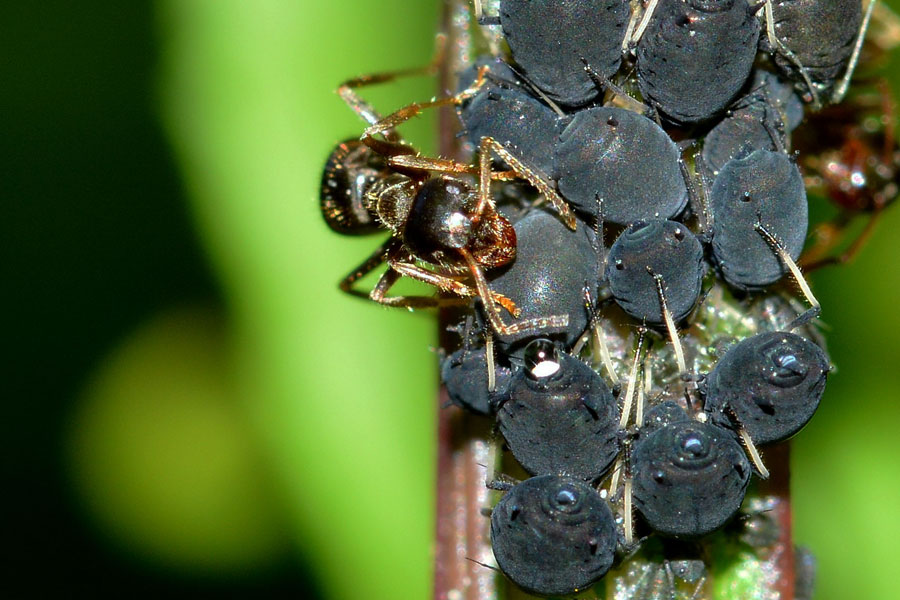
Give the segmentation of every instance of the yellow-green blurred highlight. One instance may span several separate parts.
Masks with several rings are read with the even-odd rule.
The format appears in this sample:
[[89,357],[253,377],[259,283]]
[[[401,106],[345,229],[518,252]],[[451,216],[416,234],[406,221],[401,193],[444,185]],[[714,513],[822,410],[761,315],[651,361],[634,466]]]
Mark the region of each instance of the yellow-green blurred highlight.
[[[162,59],[160,85],[161,115],[182,168],[200,236],[226,289],[231,330],[225,339],[178,313],[152,321],[115,352],[89,386],[72,432],[74,473],[94,514],[118,538],[138,551],[184,568],[250,569],[277,551],[284,535],[310,560],[328,598],[421,599],[430,595],[433,498],[436,361],[428,346],[436,340],[433,316],[386,309],[339,294],[336,281],[375,249],[381,238],[349,239],[330,233],[319,216],[317,194],[321,165],[336,141],[359,135],[363,125],[332,91],[341,80],[358,74],[421,65],[430,59],[438,12],[437,2],[258,0],[166,0],[158,3]],[[892,211],[856,264],[815,275],[832,356],[837,365],[818,416],[795,440],[793,473],[796,541],[810,546],[820,561],[818,599],[897,597],[892,567],[900,551],[900,473],[894,442],[900,419],[900,316],[896,304],[900,291],[900,211]],[[387,85],[366,95],[385,112],[436,93],[432,79]],[[423,118],[409,126],[413,139],[425,141],[435,121]],[[269,493],[258,470],[273,474],[277,489]]]

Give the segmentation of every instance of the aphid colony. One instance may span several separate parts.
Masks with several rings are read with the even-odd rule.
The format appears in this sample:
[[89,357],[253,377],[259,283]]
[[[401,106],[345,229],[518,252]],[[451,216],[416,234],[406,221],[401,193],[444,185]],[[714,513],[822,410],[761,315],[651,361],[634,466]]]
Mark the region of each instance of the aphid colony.
[[[355,89],[397,76],[389,73],[350,80],[339,89],[346,102],[370,124],[360,139],[340,143],[326,163],[321,198],[323,213],[331,228],[345,235],[387,230],[390,237],[340,284],[343,290],[395,307],[457,307],[461,347],[443,357],[442,378],[453,404],[496,420],[496,430],[528,480],[496,475],[489,485],[505,492],[491,511],[491,537],[498,568],[520,588],[538,595],[569,595],[592,586],[647,536],[694,541],[726,526],[740,510],[752,476],[769,476],[757,446],[786,440],[810,421],[822,396],[830,364],[812,324],[820,309],[797,264],[808,234],[807,190],[790,143],[807,107],[839,102],[847,90],[874,2],[842,0],[500,0],[489,15],[477,1],[478,29],[503,32],[460,78],[458,90],[431,102],[413,103],[383,118]],[[423,110],[454,106],[473,161],[422,156],[396,129]],[[389,289],[403,276],[435,286],[437,295],[393,296]],[[358,280],[385,262],[388,267],[370,292],[358,290]],[[795,283],[810,307],[804,311],[790,293]],[[702,586],[702,574],[688,561],[690,581]],[[746,326],[739,312],[758,312]]]

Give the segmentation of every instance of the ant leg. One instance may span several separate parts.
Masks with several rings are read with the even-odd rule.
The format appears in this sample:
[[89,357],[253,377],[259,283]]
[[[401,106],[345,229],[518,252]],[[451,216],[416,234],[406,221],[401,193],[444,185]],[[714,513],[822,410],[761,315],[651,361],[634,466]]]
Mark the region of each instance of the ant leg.
[[510,336],[521,332],[536,331],[553,328],[564,328],[568,326],[568,315],[558,315],[524,320],[508,325],[504,323],[494,303],[486,300],[494,295],[487,285],[487,281],[480,267],[470,252],[464,248],[458,250],[466,261],[475,283],[478,294],[482,301],[487,317],[497,334],[501,336]]
[[[479,150],[481,155],[487,154],[488,158],[479,158],[482,162],[482,172],[480,180],[484,181],[485,176],[483,172],[485,168],[484,164],[489,165],[489,152],[493,151],[512,168],[515,173],[535,187],[554,208],[569,228],[575,231],[577,222],[574,215],[568,205],[555,190],[551,188],[546,176],[542,173],[527,166],[511,153],[501,144],[489,136],[485,136],[481,140]],[[481,197],[480,204],[490,200],[486,191],[480,190]]]
[[679,369],[679,373],[683,375],[686,373],[686,364],[684,356],[683,349],[674,320],[668,308],[664,290],[665,285],[662,276],[654,273],[652,269],[648,266],[647,271],[655,280],[657,292],[663,317],[674,351],[677,364]]
[[[803,264],[803,268],[808,272],[830,265],[840,264],[844,264],[852,262],[868,241],[874,232],[876,226],[883,212],[879,209],[869,215],[869,219],[863,229],[856,237],[846,250],[839,255],[822,258],[808,264]],[[826,246],[831,249],[835,244],[833,241]]]
[[[388,263],[391,269],[400,275],[431,285],[443,291],[455,294],[464,297],[472,297],[479,294],[471,286],[447,276],[425,269],[413,263],[389,258]],[[388,297],[382,295],[376,301],[385,304],[407,306],[404,302],[418,298],[417,302],[430,300],[435,303],[430,306],[445,305],[448,299],[406,296]],[[500,305],[514,316],[518,316],[522,312],[512,300],[501,294],[491,291],[489,296],[493,301]]]
[[820,314],[821,310],[820,304],[814,295],[805,278],[796,263],[790,256],[781,243],[758,221],[753,227],[766,241],[781,260],[788,268],[804,296],[811,306],[811,308],[796,318],[787,329],[791,330],[803,325]]
[[877,0],[869,0],[860,28],[846,71],[840,82],[835,88],[830,99],[831,103],[839,103],[844,97],[850,85],[850,81],[858,63],[866,32],[869,26],[875,5]]
[[[391,156],[388,160],[388,165],[394,167],[451,174],[461,174],[480,175],[480,167],[447,159],[404,154],[396,156]],[[513,171],[495,171],[490,173],[490,179],[494,181],[509,181],[514,180],[519,176]]]
[[797,68],[807,87],[808,91],[808,97],[803,99],[811,102],[815,111],[821,108],[821,103],[813,83],[809,77],[806,69],[799,60],[797,56],[778,39],[774,29],[774,11],[772,7],[772,0],[765,0],[765,11],[766,29],[768,40],[772,48],[778,51]]
[[[429,64],[424,66],[393,71],[364,75],[345,81],[338,87],[337,92],[347,105],[366,122],[373,125],[382,120],[381,115],[366,101],[361,98],[354,90],[371,85],[388,82],[401,78],[420,75],[433,75],[437,72],[445,54],[447,37],[443,34],[439,34],[436,38],[435,51],[434,56]],[[400,141],[400,136],[394,131],[385,132],[385,136],[393,141]]]
[[374,252],[361,264],[339,282],[339,288],[344,292],[354,296],[365,298],[369,298],[371,294],[353,288],[353,284],[382,264],[386,262],[388,253],[396,250],[398,246],[395,238],[391,237]]
[[639,330],[639,336],[634,358],[627,383],[622,413],[620,418],[619,427],[623,430],[626,426],[630,416],[632,401],[637,380],[637,372],[638,366],[641,361],[641,356],[646,328],[642,327]]

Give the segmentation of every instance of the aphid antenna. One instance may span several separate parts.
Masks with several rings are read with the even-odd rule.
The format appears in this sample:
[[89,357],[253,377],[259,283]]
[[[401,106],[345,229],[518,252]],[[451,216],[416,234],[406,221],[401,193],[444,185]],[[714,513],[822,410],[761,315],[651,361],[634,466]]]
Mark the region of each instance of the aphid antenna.
[[610,502],[618,502],[616,497],[618,492],[620,478],[624,469],[624,460],[622,456],[618,456],[616,460],[609,479],[608,492],[608,498]]
[[[811,103],[814,110],[819,110],[822,106],[815,84],[811,80],[804,65],[800,61],[798,57],[778,39],[775,29],[774,11],[772,5],[773,0],[764,0],[763,4],[765,8],[766,31],[770,45],[796,66],[803,79],[807,89],[804,99]],[[758,6],[754,7],[758,11]]]
[[772,233],[762,224],[758,215],[754,228],[764,239],[790,271],[793,277],[811,308],[797,317],[788,327],[789,331],[801,326],[818,317],[821,312],[821,306],[808,284],[799,267]]
[[481,26],[500,26],[500,22],[499,15],[488,15],[484,12],[484,8],[482,0],[473,0],[474,12],[477,23]]
[[629,49],[636,46],[642,37],[656,9],[659,0],[650,0],[649,4],[644,10],[640,23],[631,36],[626,36]]
[[868,29],[877,0],[869,0],[869,3],[864,14],[863,18],[846,71],[839,83],[835,88],[830,99],[830,103],[838,103],[842,101],[849,87],[852,76],[858,64],[865,36]]
[[589,75],[596,85],[603,90],[610,90],[617,96],[624,99],[627,104],[631,105],[631,110],[639,114],[648,114],[653,108],[637,100],[631,96],[622,88],[615,84],[610,80],[592,68],[586,59],[582,57],[581,62],[583,63],[585,72]]
[[[593,343],[600,355],[600,360],[604,367],[610,379],[614,384],[620,382],[615,369],[605,335],[599,321],[600,317],[600,311],[599,302],[595,304],[589,287],[586,283],[583,288],[583,292],[585,303],[585,307],[589,316],[589,323],[588,327],[591,332],[591,336]],[[589,337],[584,335],[578,341],[572,351],[572,354],[577,356],[581,351]]]
[[511,65],[506,65],[521,81],[527,85],[532,92],[542,100],[561,118],[566,117],[566,113],[542,90],[537,85],[532,82],[530,78],[517,68]]
[[645,335],[648,329],[642,325],[638,330],[639,333],[637,345],[628,380],[625,395],[621,418],[618,426],[623,429],[626,427],[630,417],[631,408],[637,380],[637,375],[638,367],[641,361],[641,357]]
[[645,395],[647,392],[647,378],[646,367],[648,366],[649,350],[642,365],[640,377],[641,381],[637,391],[637,396],[635,422],[635,427],[639,429],[643,427],[644,419],[644,413]]
[[647,266],[648,273],[654,278],[659,299],[661,310],[669,337],[673,347],[678,368],[681,374],[687,373],[687,371],[683,348],[680,339],[676,325],[667,304],[665,293],[665,283],[661,275],[655,273],[651,267]]
[[621,46],[623,55],[628,54],[631,49],[631,40],[634,34],[635,29],[640,19],[640,11],[634,9],[634,7],[640,4],[642,0],[631,0],[632,7],[631,14]]
[[737,428],[737,432],[741,442],[748,456],[762,479],[768,479],[770,474],[763,461],[761,455],[758,450],[751,437],[734,411],[731,407],[726,406],[724,410],[729,418]]

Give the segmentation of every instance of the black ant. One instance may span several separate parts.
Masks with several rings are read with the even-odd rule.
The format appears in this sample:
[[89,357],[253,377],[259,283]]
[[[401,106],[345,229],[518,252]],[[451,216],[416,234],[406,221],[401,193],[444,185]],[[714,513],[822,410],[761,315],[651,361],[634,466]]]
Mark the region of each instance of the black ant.
[[[437,59],[425,68],[369,75],[346,81],[337,89],[340,96],[359,115],[370,124],[360,139],[339,144],[326,162],[320,199],[324,218],[335,231],[347,234],[368,233],[376,224],[391,231],[391,237],[340,282],[340,289],[352,295],[367,297],[384,305],[414,308],[457,305],[456,299],[421,296],[388,296],[388,291],[403,275],[462,297],[480,297],[492,328],[502,337],[525,331],[568,326],[568,314],[528,319],[506,325],[497,304],[516,317],[521,313],[512,300],[489,289],[483,270],[508,264],[516,257],[516,234],[510,222],[495,209],[490,182],[524,178],[551,202],[569,227],[575,229],[575,219],[567,205],[547,183],[491,137],[482,137],[478,147],[478,165],[470,165],[453,160],[423,156],[400,136],[395,128],[427,109],[458,105],[475,95],[484,84],[487,67],[480,69],[475,82],[460,93],[428,102],[412,103],[383,118],[354,89],[403,76],[434,71],[439,63],[440,51]],[[369,293],[354,289],[354,283],[385,262],[389,267]],[[492,151],[512,170],[495,173],[490,162]],[[476,190],[468,183],[471,176],[477,177]],[[461,279],[468,272],[472,284]]]

